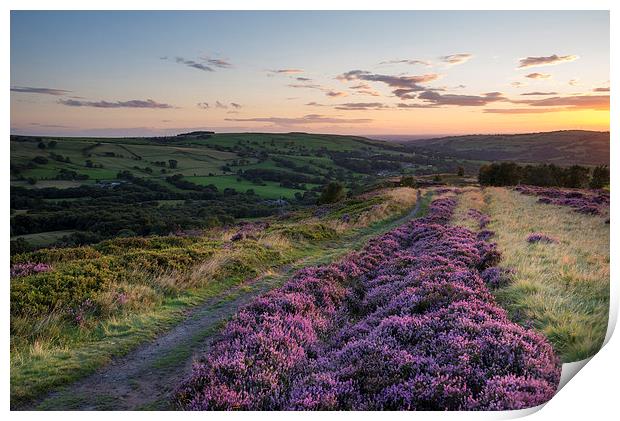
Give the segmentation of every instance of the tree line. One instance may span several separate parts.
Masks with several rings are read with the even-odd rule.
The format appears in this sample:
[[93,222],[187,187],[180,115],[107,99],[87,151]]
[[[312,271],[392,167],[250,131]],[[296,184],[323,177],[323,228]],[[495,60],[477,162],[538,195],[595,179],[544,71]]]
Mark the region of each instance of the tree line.
[[546,187],[587,188],[599,189],[609,185],[610,176],[609,167],[602,165],[593,168],[577,165],[563,167],[552,164],[528,165],[523,166],[512,162],[503,162],[484,165],[479,169],[478,180],[481,185],[504,186],[523,184]]

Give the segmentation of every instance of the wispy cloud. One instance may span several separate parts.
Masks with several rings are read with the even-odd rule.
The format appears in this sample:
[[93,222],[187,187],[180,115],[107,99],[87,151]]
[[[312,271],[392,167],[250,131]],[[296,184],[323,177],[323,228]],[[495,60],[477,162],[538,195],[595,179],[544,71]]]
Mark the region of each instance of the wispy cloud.
[[567,55],[561,56],[554,54],[550,56],[531,56],[519,59],[519,68],[535,67],[542,66],[556,65],[562,63],[566,62],[570,62],[578,59],[579,57],[575,55]]
[[230,104],[233,108],[237,109],[241,109],[242,107],[242,105],[234,102],[231,102]]
[[65,106],[78,107],[111,108],[131,108],[154,109],[167,109],[174,108],[172,105],[164,103],[157,102],[151,99],[143,100],[116,101],[112,102],[104,101],[86,101],[71,99],[61,99],[57,102]]
[[568,107],[572,109],[583,109],[604,110],[608,110],[610,105],[610,97],[607,95],[575,95],[573,96],[558,97],[560,96],[542,99],[520,100],[512,101],[513,103],[526,104],[535,107]]
[[219,109],[228,109],[228,106],[226,104],[219,101],[216,101],[215,103],[215,107]]
[[535,92],[531,92],[521,93],[522,96],[545,96],[556,95],[559,93],[555,92],[547,92],[533,91]]
[[571,86],[575,86],[579,84],[579,79],[570,79],[568,82],[569,85]]
[[305,72],[301,69],[293,68],[285,68],[283,69],[274,69],[268,70],[269,73],[274,74],[299,74]]
[[610,88],[608,87],[598,87],[593,89],[593,92],[610,92]]
[[441,61],[450,65],[455,65],[462,64],[470,60],[473,56],[472,54],[466,53],[458,53],[460,54],[456,54],[448,55],[440,57]]
[[551,78],[551,75],[542,73],[535,72],[533,73],[532,73],[525,75],[526,78],[535,79],[547,79]]
[[332,89],[318,84],[304,83],[296,84],[289,84],[288,87],[294,88],[298,88],[315,89],[324,92],[326,96],[331,97],[344,97],[349,95],[345,92],[341,91]]
[[326,90],[326,95],[330,97],[344,97],[349,95],[346,92],[334,90],[328,90],[327,92]]
[[412,59],[403,59],[401,60],[395,60],[383,61],[379,63],[380,65],[393,64],[401,64],[418,65],[431,66],[432,63],[428,61],[424,60]]
[[526,86],[526,84],[522,82],[518,81],[514,81],[516,82],[512,82],[511,84],[513,87],[520,88],[524,86]]
[[396,76],[376,74],[367,71],[357,70],[353,70],[337,76],[336,79],[343,81],[357,81],[359,80],[371,82],[380,82],[386,84],[391,87],[396,89],[391,92],[402,99],[412,99],[412,92],[426,91],[428,88],[419,84],[430,82],[439,78],[439,75],[435,73],[421,75],[403,76]]
[[409,109],[414,108],[412,109],[429,108],[438,108],[438,106],[433,104],[429,104],[411,103],[398,103],[397,106],[399,108]]
[[376,102],[359,102],[357,103],[348,103],[338,104],[335,108],[339,110],[351,110],[355,111],[372,110],[378,110],[385,109],[390,107],[382,103]]
[[72,126],[61,125],[53,124],[48,124],[32,122],[30,125],[33,126],[45,128],[75,128]]
[[471,106],[483,106],[493,102],[504,101],[508,99],[499,92],[491,92],[480,95],[466,95],[446,94],[442,94],[432,91],[425,91],[418,95],[418,98],[428,103],[435,105]]
[[207,63],[215,67],[222,68],[231,68],[234,66],[229,61],[222,59],[205,57],[202,59]]
[[189,67],[203,71],[208,72],[213,72],[214,70],[213,68],[209,66],[202,63],[197,62],[193,60],[182,58],[184,57],[175,57],[174,61],[179,64],[182,64]]
[[373,121],[372,119],[362,118],[353,119],[327,116],[318,114],[309,114],[302,117],[295,118],[277,117],[238,118],[227,118],[226,121],[241,122],[250,122],[271,123],[280,126],[292,126],[308,124],[358,124],[369,123]]
[[313,80],[311,78],[303,77],[298,77],[294,78],[298,81],[303,82],[309,82]]
[[501,114],[533,114],[548,113],[552,112],[567,111],[563,108],[559,109],[555,108],[505,108],[501,109],[486,109],[482,110],[486,113]]
[[72,91],[60,89],[39,87],[32,87],[16,86],[10,87],[10,91],[15,92],[23,93],[40,94],[44,94],[56,96],[62,96],[68,93],[72,92]]
[[197,107],[201,109],[210,109],[210,104],[207,102],[201,102],[197,104]]

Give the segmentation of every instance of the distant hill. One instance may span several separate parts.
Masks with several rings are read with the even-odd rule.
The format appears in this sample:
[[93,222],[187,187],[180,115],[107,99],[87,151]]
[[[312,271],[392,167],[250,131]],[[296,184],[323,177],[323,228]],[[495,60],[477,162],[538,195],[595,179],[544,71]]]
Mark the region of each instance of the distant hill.
[[423,148],[462,159],[494,161],[513,161],[525,163],[553,163],[559,165],[570,165],[574,164],[589,165],[609,164],[610,158],[610,132],[574,130],[560,131],[507,135],[475,135],[453,136],[437,138],[412,140],[405,144],[411,147]]

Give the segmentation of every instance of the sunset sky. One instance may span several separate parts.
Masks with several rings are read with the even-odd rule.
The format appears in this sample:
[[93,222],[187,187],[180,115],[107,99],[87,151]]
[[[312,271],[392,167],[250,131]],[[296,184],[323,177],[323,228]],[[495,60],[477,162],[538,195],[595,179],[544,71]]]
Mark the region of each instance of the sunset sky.
[[496,12],[261,12],[11,12],[11,133],[80,136],[164,135],[195,129],[222,131],[300,131],[368,135],[385,134],[437,135],[471,133],[506,133],[572,129],[609,130],[609,13],[604,11]]

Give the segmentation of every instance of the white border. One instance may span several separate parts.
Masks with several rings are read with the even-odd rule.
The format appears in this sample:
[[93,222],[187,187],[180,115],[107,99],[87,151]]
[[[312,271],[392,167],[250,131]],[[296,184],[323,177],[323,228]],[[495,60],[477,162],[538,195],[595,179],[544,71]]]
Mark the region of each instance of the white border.
[[[145,2],[126,0],[91,1],[87,3],[76,0],[58,0],[52,3],[41,0],[7,1],[2,2],[3,13],[0,17],[2,60],[0,71],[5,89],[10,85],[10,10],[216,10],[480,10],[611,10],[611,61],[610,78],[619,71],[617,53],[619,34],[618,3],[610,0],[568,0],[560,1],[538,0],[506,0],[501,2],[489,0],[471,0],[467,2],[447,0],[429,2],[396,0],[370,1],[299,0],[294,2],[283,0],[220,0],[216,1],[178,0],[171,2],[156,0]],[[617,358],[620,348],[617,337],[610,337],[618,312],[618,285],[619,273],[616,266],[612,261],[611,270],[611,292],[612,302],[610,314],[611,321],[607,336],[608,344],[587,364],[588,368],[580,373],[572,380],[545,406],[544,410],[536,412],[531,419],[564,419],[569,420],[598,419],[605,420],[618,413],[618,377],[620,369]],[[414,417],[414,413],[390,413],[251,413],[119,413],[114,416],[163,419],[201,417],[236,419],[252,417],[257,420],[314,418],[318,415],[322,418],[373,419],[384,417],[399,419]],[[2,369],[4,410],[9,410],[9,288],[8,277],[9,261],[8,240],[2,243],[3,270],[5,274],[4,289],[0,298],[4,310],[2,314],[2,355],[4,363]],[[9,239],[8,217],[9,213],[9,168],[10,96],[5,94],[2,98],[2,133],[6,136],[1,145],[0,159],[4,180],[1,195],[6,222],[1,227],[0,238]],[[498,413],[423,413],[424,418],[479,419],[504,419],[527,415],[531,410]],[[15,419],[29,419],[34,416],[49,419],[81,419],[85,414],[68,412],[44,413],[13,412],[8,415]],[[613,111],[618,109],[617,95],[611,94],[611,163],[618,163],[617,131],[618,117]],[[611,255],[615,256],[619,237],[618,224],[611,223]],[[619,170],[612,164],[611,169],[612,186],[618,186]],[[92,412],[87,415],[95,420],[107,418],[108,414],[101,412]],[[615,221],[618,213],[613,201],[611,209],[611,219]]]

